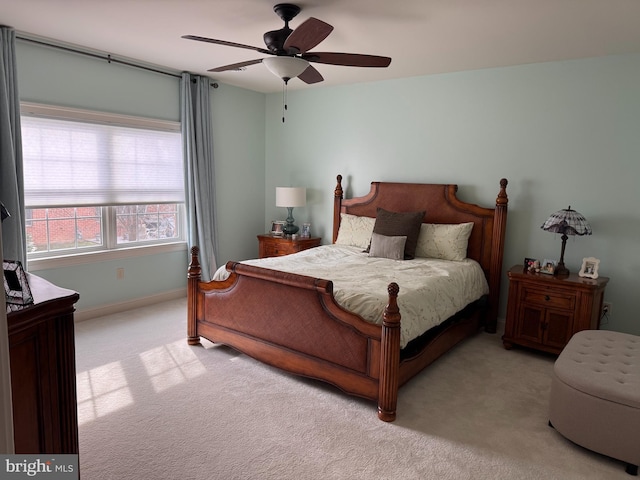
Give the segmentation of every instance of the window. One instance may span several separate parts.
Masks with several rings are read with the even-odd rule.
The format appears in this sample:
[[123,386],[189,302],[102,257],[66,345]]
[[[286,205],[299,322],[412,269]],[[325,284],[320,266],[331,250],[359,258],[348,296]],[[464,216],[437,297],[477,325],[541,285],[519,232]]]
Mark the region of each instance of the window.
[[29,259],[116,249],[135,246],[147,246],[184,240],[184,179],[181,135],[179,123],[71,109],[22,103],[22,140],[23,146],[27,247]]

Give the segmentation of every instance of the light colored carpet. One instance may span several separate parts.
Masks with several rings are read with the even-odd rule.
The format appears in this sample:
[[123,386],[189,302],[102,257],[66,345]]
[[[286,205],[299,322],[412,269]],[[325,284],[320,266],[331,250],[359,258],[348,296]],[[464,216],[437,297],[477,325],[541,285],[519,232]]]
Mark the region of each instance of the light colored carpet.
[[627,479],[623,464],[573,445],[547,425],[548,398],[553,357],[521,350],[505,351],[498,335],[479,334],[443,357],[399,390],[398,420],[391,424],[378,420],[374,403],[346,395],[322,383],[285,374],[226,347],[203,342],[204,347],[189,347],[186,341],[186,299],[180,299],[141,309],[81,322],[76,325],[77,372],[80,432],[80,469],[83,480],[144,479],[469,479]]

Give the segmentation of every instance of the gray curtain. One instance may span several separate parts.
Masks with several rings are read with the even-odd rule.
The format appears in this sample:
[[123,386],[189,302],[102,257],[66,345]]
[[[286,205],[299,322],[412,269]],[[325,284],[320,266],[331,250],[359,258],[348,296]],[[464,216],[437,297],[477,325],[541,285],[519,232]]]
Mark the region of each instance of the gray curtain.
[[187,213],[187,239],[189,247],[198,246],[200,250],[200,261],[202,268],[202,278],[209,281],[217,269],[216,258],[216,251],[215,188],[210,100],[209,78],[184,72],[181,81],[181,117],[185,167],[185,202]]
[[0,181],[0,200],[11,216],[4,220],[2,230],[2,241],[5,259],[20,260],[26,268],[26,250],[25,235],[23,173],[21,132],[20,121],[20,107],[17,80],[17,73],[15,53],[15,32],[13,28],[0,25]]

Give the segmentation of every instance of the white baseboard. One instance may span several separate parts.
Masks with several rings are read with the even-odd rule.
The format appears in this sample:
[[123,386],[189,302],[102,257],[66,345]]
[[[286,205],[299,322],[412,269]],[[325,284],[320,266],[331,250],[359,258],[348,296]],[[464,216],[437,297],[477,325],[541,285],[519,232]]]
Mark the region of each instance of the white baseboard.
[[177,289],[171,291],[118,303],[101,306],[87,309],[79,310],[74,313],[74,320],[78,322],[133,309],[147,306],[170,300],[186,297],[186,289]]

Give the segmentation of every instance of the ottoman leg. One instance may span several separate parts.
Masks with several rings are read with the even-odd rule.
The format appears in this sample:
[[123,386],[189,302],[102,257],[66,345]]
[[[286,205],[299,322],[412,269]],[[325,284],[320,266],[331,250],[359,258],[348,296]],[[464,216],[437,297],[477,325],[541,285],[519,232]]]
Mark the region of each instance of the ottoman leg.
[[627,464],[626,469],[626,473],[628,473],[630,475],[637,476],[638,472],[638,467],[637,465]]

